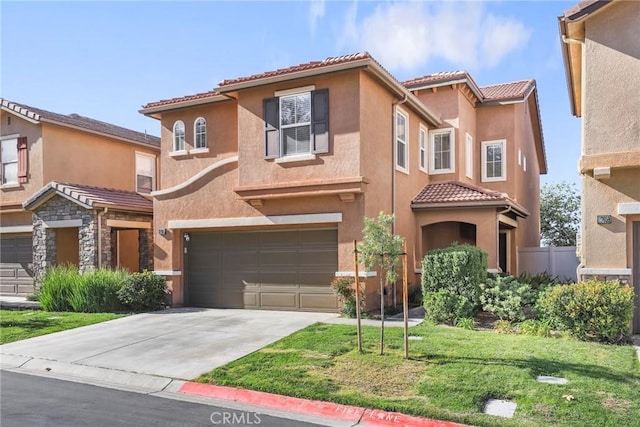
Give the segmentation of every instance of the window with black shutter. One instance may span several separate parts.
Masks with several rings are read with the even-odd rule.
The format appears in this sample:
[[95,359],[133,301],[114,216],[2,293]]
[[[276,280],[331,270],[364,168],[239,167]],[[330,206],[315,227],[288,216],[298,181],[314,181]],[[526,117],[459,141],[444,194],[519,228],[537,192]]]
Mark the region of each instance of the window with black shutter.
[[329,153],[328,89],[317,90],[290,94],[263,100],[265,129],[264,158],[269,159],[283,157],[291,157],[314,153]]

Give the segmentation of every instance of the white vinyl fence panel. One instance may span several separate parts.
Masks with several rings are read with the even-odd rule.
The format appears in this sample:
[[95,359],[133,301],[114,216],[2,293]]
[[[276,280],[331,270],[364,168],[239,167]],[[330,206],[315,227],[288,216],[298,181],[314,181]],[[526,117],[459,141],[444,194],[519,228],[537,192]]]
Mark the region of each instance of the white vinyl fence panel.
[[570,280],[577,283],[577,275],[576,270],[579,264],[579,261],[576,255],[576,246],[564,247],[545,247],[520,248],[518,252],[518,263],[519,273],[524,273],[535,274],[545,272],[558,277],[563,280]]

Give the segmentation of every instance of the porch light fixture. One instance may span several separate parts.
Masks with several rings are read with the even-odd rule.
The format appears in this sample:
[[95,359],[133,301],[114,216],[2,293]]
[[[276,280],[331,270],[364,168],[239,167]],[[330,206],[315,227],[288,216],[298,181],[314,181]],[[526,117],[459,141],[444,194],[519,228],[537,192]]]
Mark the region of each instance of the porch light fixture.
[[165,228],[162,228],[158,229],[158,231],[159,235],[163,235],[162,236],[166,235],[167,231],[167,229]]
[[188,233],[184,233],[183,236],[185,242],[189,242],[190,240],[190,234]]

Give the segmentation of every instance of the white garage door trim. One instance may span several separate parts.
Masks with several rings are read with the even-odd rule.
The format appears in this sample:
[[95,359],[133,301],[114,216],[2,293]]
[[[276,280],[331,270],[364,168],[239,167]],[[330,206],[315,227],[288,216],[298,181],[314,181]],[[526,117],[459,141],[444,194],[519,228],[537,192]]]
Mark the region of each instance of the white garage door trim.
[[320,213],[316,214],[278,215],[270,216],[254,217],[219,218],[211,219],[183,220],[172,220],[168,221],[168,229],[187,229],[208,228],[212,229],[219,228],[243,226],[260,226],[283,225],[297,225],[310,224],[333,223],[342,222],[342,213]]

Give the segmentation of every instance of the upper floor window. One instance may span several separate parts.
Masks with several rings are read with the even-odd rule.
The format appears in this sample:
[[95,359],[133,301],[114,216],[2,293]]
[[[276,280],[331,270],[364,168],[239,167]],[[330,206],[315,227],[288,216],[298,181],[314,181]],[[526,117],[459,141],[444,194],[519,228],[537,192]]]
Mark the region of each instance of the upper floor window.
[[419,168],[426,172],[427,170],[427,129],[420,125],[419,148]]
[[328,89],[315,90],[311,87],[297,89],[276,92],[276,97],[264,100],[265,137],[265,158],[296,157],[318,153],[325,153],[329,151],[328,107]]
[[395,148],[396,160],[396,168],[406,172],[408,169],[408,116],[399,110],[396,113],[396,123],[395,134],[396,144]]
[[202,117],[198,117],[194,123],[195,147],[197,149],[207,148],[207,139],[206,120]]
[[429,170],[431,174],[448,173],[455,172],[455,166],[454,162],[455,156],[455,145],[453,129],[439,129],[437,130],[431,131],[430,136],[431,154]]
[[136,153],[136,191],[144,194],[148,194],[155,190],[155,165],[156,161],[155,156],[141,153]]
[[27,182],[28,172],[27,167],[28,163],[27,150],[27,137],[12,136],[5,137],[0,141],[1,183],[3,185],[11,185]]
[[183,121],[179,120],[174,123],[173,129],[173,151],[185,151],[185,126]]
[[501,181],[506,180],[506,140],[496,140],[494,141],[486,141],[482,142],[482,181]]
[[1,141],[1,150],[2,172],[2,184],[18,184],[18,163],[17,142],[17,138],[12,138]]

